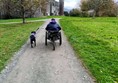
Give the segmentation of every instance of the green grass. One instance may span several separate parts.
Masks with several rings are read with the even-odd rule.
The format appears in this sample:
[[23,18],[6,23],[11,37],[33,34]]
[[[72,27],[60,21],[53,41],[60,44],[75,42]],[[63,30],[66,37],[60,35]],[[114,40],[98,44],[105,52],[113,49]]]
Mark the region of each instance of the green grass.
[[8,19],[4,20],[0,20],[0,23],[12,22],[22,22],[22,19]]
[[[41,17],[33,18],[28,18],[24,19],[27,21],[25,22],[31,21],[35,20],[33,21],[38,20],[46,19],[55,18],[62,18],[62,16],[49,16],[45,17]],[[22,23],[22,19],[20,18],[18,19],[3,19],[5,20],[1,19],[0,18],[0,23],[5,23],[14,22],[18,22]]]
[[118,18],[110,18],[106,17],[102,18],[94,18],[96,19],[88,18],[78,18],[70,17],[66,17],[62,19],[60,21],[64,31],[67,36],[68,39],[72,45],[77,54],[78,57],[83,61],[85,65],[91,72],[96,79],[97,81],[97,83],[118,83]]
[[[14,22],[21,22],[22,24],[22,19],[20,18],[18,19],[7,19],[5,20],[1,19],[0,22],[1,23]],[[28,21],[37,20],[46,19],[48,17],[38,17],[36,18],[26,18],[26,23]]]
[[12,57],[14,53],[20,49],[21,47],[28,39],[31,31],[35,30],[44,22],[34,22],[34,23],[18,24],[10,24],[4,25],[6,24],[0,24],[0,71],[4,68],[8,60]]

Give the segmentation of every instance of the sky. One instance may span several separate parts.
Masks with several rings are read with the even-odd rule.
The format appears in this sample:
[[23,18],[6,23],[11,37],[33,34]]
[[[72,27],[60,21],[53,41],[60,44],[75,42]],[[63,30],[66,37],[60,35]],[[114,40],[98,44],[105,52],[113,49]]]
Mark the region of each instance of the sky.
[[68,9],[72,9],[78,7],[77,3],[78,5],[80,1],[81,0],[65,0],[64,5],[65,8]]
[[[81,0],[64,0],[64,8],[67,9],[71,10],[72,9],[77,7],[77,3],[81,2],[79,1]],[[55,0],[58,1],[60,0]]]
[[[79,4],[81,0],[64,0],[64,8],[70,10],[74,8],[77,8],[79,6],[76,4]],[[118,1],[118,0],[114,0],[115,2]],[[60,0],[55,0],[58,1]]]

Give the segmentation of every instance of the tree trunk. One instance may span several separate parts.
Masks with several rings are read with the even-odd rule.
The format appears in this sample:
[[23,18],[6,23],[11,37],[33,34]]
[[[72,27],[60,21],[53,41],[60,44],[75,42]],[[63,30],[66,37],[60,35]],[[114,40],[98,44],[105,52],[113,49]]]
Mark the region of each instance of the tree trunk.
[[60,16],[64,15],[64,0],[59,0],[59,14]]
[[21,6],[22,18],[23,22],[22,20],[23,25],[25,22],[25,10],[23,6],[23,4],[24,0],[21,0]]
[[22,23],[25,23],[25,12],[23,6],[22,9]]
[[23,18],[22,16],[23,22],[24,24],[25,22],[25,13],[23,13]]

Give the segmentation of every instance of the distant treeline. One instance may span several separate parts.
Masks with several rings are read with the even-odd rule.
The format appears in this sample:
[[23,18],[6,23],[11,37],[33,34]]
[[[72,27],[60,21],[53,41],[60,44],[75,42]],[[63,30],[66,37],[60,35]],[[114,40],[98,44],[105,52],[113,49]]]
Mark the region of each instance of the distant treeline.
[[115,3],[114,0],[81,0],[81,5],[78,5],[79,8],[72,9],[70,12],[65,11],[65,15],[68,16],[68,15],[73,16],[80,16],[84,17],[91,16],[96,16],[100,17],[103,16],[114,17],[118,15],[118,3]]
[[27,17],[33,17],[34,16],[36,11],[38,11],[40,14],[40,12],[44,14],[46,14],[46,9],[47,5],[46,7],[48,0],[0,0],[0,18],[6,18],[7,19],[12,18]]

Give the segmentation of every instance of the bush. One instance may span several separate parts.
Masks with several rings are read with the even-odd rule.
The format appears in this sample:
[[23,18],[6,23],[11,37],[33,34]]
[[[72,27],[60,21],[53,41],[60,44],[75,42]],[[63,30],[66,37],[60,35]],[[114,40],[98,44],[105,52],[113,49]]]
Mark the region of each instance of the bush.
[[82,11],[81,13],[81,17],[88,17],[88,15],[87,11]]
[[81,12],[77,9],[72,9],[70,12],[70,16],[80,16],[81,14]]
[[64,15],[66,16],[70,16],[69,15],[68,11],[64,11]]

